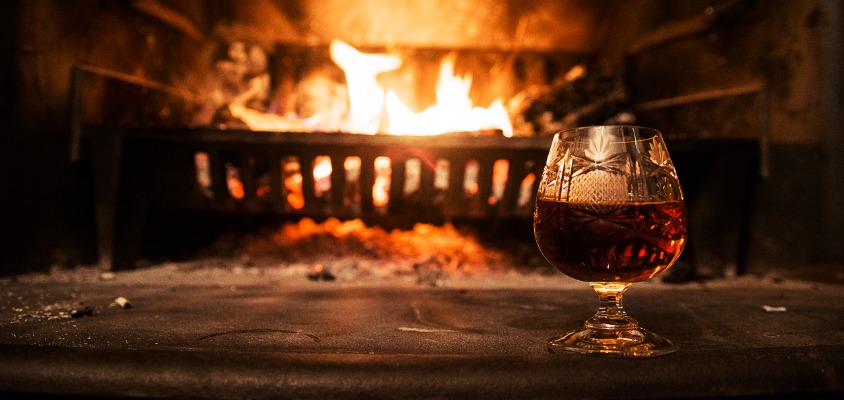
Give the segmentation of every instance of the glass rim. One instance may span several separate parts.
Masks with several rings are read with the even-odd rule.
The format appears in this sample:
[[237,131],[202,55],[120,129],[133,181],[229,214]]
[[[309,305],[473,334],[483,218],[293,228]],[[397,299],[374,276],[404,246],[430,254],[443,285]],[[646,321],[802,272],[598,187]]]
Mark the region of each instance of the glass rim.
[[554,136],[557,140],[571,140],[565,136],[574,136],[576,131],[595,131],[595,130],[608,128],[612,130],[623,131],[644,131],[652,133],[646,138],[641,138],[636,135],[636,138],[628,140],[623,140],[613,141],[616,143],[629,143],[642,142],[651,140],[655,137],[663,138],[662,132],[658,129],[645,126],[625,124],[609,124],[605,125],[592,125],[568,128],[555,133]]

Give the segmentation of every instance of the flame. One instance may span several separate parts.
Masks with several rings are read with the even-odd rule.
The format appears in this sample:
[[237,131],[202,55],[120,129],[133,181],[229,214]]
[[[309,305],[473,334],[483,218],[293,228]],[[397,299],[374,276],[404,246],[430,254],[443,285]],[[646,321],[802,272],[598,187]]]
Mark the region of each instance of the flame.
[[384,89],[377,83],[377,76],[381,73],[397,69],[401,65],[402,59],[396,56],[380,54],[366,54],[339,40],[333,40],[330,46],[330,54],[333,61],[345,72],[350,104],[345,129],[350,132],[372,134],[379,132],[382,111],[384,104]]
[[245,193],[242,182],[238,178],[228,177],[227,180],[228,188],[232,197],[239,200],[245,198]]
[[509,161],[502,159],[498,159],[493,166],[493,176],[491,193],[488,199],[488,203],[491,205],[495,204],[503,198],[503,196],[509,173]]
[[234,101],[227,106],[231,114],[245,123],[251,130],[268,131],[340,130],[345,132],[366,134],[385,133],[399,135],[433,135],[451,132],[469,132],[494,129],[500,129],[507,138],[513,135],[513,127],[502,99],[496,99],[486,108],[474,105],[469,95],[472,82],[472,75],[454,76],[455,56],[448,56],[442,60],[435,90],[436,104],[416,113],[401,100],[395,90],[387,90],[377,81],[380,74],[399,69],[403,62],[401,56],[388,54],[370,54],[361,52],[343,41],[332,40],[329,50],[331,59],[344,71],[349,101],[348,111],[341,123],[335,118],[323,118],[322,112],[332,114],[331,110],[318,110],[314,115],[279,115],[257,111]]
[[314,188],[315,194],[320,197],[331,189],[331,174],[333,170],[330,156],[317,156],[314,160],[313,166]]
[[226,163],[225,168],[226,174],[226,182],[228,190],[232,198],[240,200],[245,197],[245,192],[243,183],[240,178],[240,174],[239,169],[231,164]]
[[357,179],[360,173],[361,162],[361,158],[357,156],[349,156],[344,161],[344,168],[347,174],[347,179],[352,180]]
[[329,156],[319,156],[315,158],[314,163],[313,175],[315,180],[318,180],[330,177],[332,170],[331,160]]
[[397,135],[432,135],[450,132],[466,132],[490,129],[500,129],[506,137],[512,136],[513,128],[502,99],[497,99],[487,108],[475,106],[469,96],[472,80],[471,75],[455,76],[454,72],[455,56],[446,57],[441,63],[436,90],[436,104],[420,112],[415,112],[402,101],[394,90],[387,91],[376,81],[379,74],[400,68],[402,61],[401,57],[384,54],[366,54],[339,40],[333,40],[330,47],[331,59],[345,72],[350,102],[345,131],[372,134],[380,132]]
[[476,195],[479,191],[478,177],[479,173],[480,163],[476,160],[468,160],[465,166],[464,179],[464,185],[463,185],[465,194],[471,196]]
[[376,175],[372,190],[373,206],[380,207],[386,206],[389,202],[389,192],[391,181],[390,177],[391,173],[391,162],[390,158],[381,156],[375,159],[375,171]]
[[471,75],[460,77],[454,75],[454,56],[445,57],[441,65],[436,90],[436,104],[418,113],[414,112],[400,100],[395,91],[388,91],[386,101],[386,109],[388,121],[387,133],[399,135],[432,135],[450,132],[465,132],[478,131],[486,129],[501,129],[506,137],[512,136],[513,128],[502,100],[497,99],[487,108],[474,106],[469,96],[472,80]]
[[304,195],[302,189],[302,185],[303,181],[298,160],[292,157],[282,160],[283,183],[286,194],[287,204],[294,209],[298,210],[304,208]]

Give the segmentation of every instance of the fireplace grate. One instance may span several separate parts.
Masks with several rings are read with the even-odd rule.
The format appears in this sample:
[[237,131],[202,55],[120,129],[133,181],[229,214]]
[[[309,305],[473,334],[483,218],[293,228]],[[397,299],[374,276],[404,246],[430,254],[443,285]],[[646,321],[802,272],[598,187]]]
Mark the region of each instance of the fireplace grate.
[[432,136],[357,135],[340,133],[285,133],[189,127],[121,127],[97,125],[84,128],[90,141],[94,165],[97,224],[101,266],[110,267],[121,258],[117,248],[141,236],[144,210],[151,205],[180,209],[232,213],[263,213],[315,217],[359,218],[378,223],[388,221],[395,223],[445,221],[452,218],[528,218],[532,215],[533,197],[547,154],[550,138],[525,137],[505,138],[497,132],[461,133]]

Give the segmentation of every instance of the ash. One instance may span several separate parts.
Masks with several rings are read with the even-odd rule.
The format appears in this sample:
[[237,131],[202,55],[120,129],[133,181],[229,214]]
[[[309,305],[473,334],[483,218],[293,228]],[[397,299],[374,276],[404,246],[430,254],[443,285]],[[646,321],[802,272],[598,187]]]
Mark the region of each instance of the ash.
[[208,257],[229,259],[241,268],[262,270],[279,269],[318,280],[330,281],[395,280],[411,280],[420,284],[439,286],[453,277],[470,278],[497,276],[504,274],[541,275],[552,273],[551,268],[541,257],[532,241],[499,240],[496,244],[480,238],[471,228],[457,227],[449,223],[438,225],[419,223],[408,229],[385,229],[378,226],[368,226],[359,219],[342,221],[331,217],[320,224],[307,217],[298,221],[285,224],[277,229],[242,235],[224,235],[210,248],[203,251]]

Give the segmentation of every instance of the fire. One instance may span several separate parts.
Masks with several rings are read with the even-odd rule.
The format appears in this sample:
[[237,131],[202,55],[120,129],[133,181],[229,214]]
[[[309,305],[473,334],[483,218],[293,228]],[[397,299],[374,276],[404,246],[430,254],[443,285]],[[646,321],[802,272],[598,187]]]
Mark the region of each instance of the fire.
[[414,112],[400,100],[395,91],[388,91],[386,101],[386,112],[388,121],[387,133],[399,135],[429,135],[464,131],[468,132],[489,129],[501,129],[505,136],[510,137],[513,130],[506,110],[501,100],[497,99],[487,108],[474,106],[469,96],[472,80],[471,75],[460,77],[454,75],[454,57],[446,57],[441,64],[436,91],[436,104],[418,113]]
[[328,156],[319,156],[314,159],[313,175],[314,179],[314,190],[317,197],[320,197],[331,189],[331,176],[332,170],[331,158]]
[[492,192],[488,199],[488,203],[492,205],[495,204],[502,199],[504,192],[506,183],[508,179],[508,175],[509,161],[502,159],[495,161],[493,168]]
[[324,118],[320,113],[331,113],[331,110],[319,110],[313,115],[302,115],[297,118],[256,111],[238,103],[229,104],[228,108],[232,115],[246,123],[250,129],[265,131],[299,131],[320,130],[367,134],[384,133],[398,135],[433,135],[451,132],[467,132],[498,129],[507,137],[513,136],[512,124],[502,99],[496,99],[487,108],[474,105],[469,95],[472,82],[471,75],[455,76],[455,57],[451,56],[442,59],[435,91],[436,103],[422,111],[416,112],[400,99],[396,91],[387,89],[378,82],[380,74],[399,69],[403,62],[401,56],[388,54],[366,54],[339,40],[333,40],[330,45],[330,58],[344,71],[348,96],[348,110],[343,121],[331,125],[326,122],[335,118]]
[[391,160],[387,157],[380,156],[375,159],[375,181],[372,189],[373,203],[374,207],[385,207],[389,202],[389,197],[391,169]]
[[245,197],[245,192],[242,180],[241,179],[239,170],[234,166],[226,162],[225,168],[227,188],[232,198],[240,200]]
[[290,207],[297,210],[304,208],[304,195],[302,189],[302,176],[298,160],[294,157],[286,157],[282,162],[283,184],[286,195],[287,202]]
[[332,60],[344,70],[349,94],[349,112],[347,117],[345,130],[349,132],[371,134],[378,133],[381,123],[381,116],[384,103],[384,89],[377,83],[377,76],[384,72],[395,70],[400,66],[402,61],[399,57],[380,54],[365,54],[360,52],[342,41],[336,40],[331,42],[330,51]]
[[[432,135],[450,132],[473,131],[488,129],[501,129],[505,136],[512,136],[512,125],[502,100],[497,99],[487,108],[475,106],[469,96],[472,80],[471,75],[460,77],[454,75],[454,57],[446,57],[442,62],[436,87],[436,104],[420,112],[415,112],[402,101],[394,90],[387,91],[377,82],[377,76],[381,73],[397,69],[402,61],[399,57],[381,54],[365,54],[336,39],[331,46],[331,55],[336,64],[345,72],[349,91],[350,107],[347,127],[350,132],[371,133],[381,132],[397,135]],[[379,129],[384,124],[383,130]]]

